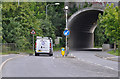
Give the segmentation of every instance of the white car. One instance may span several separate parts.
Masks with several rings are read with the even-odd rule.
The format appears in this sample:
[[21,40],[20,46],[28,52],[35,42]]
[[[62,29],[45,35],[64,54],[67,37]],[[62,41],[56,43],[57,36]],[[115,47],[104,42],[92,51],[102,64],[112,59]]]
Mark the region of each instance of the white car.
[[52,56],[53,54],[53,46],[52,39],[48,37],[42,37],[44,38],[37,36],[36,42],[35,45],[35,56],[39,56],[39,54],[49,54],[47,55]]

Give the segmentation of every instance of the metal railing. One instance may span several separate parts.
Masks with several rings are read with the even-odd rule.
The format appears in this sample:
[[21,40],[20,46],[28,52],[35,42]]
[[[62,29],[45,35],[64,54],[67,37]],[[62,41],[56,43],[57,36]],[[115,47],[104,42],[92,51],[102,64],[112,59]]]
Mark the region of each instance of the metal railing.
[[13,51],[17,51],[17,48],[15,43],[0,43],[0,52],[4,52]]

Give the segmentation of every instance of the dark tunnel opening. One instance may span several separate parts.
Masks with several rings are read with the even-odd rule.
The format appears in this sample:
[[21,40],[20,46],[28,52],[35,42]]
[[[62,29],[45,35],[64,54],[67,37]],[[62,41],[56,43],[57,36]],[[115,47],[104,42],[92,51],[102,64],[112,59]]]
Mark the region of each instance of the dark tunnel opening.
[[94,31],[97,26],[97,21],[99,13],[103,14],[103,10],[93,9],[86,9],[88,10],[79,11],[72,15],[68,22],[70,32],[69,41],[69,45],[70,49],[77,50],[81,50],[85,49],[94,48]]

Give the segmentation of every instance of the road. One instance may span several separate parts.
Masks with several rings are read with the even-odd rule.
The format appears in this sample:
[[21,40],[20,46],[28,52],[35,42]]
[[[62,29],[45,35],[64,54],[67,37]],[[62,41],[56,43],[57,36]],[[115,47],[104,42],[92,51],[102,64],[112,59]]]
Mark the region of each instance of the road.
[[105,53],[101,51],[72,51],[71,53],[79,59],[85,61],[89,63],[91,63],[101,66],[112,69],[118,71],[118,62],[114,61],[108,60],[103,59],[96,56],[94,55],[97,55],[99,53]]
[[[2,76],[5,77],[118,77],[118,73],[117,69],[118,67],[117,62],[113,61],[106,60],[93,56],[96,53],[94,52],[71,51],[72,54],[76,56],[76,58],[56,58],[56,56],[60,56],[60,52],[54,52],[54,56],[50,57],[45,55],[43,56],[33,56],[25,55],[21,57],[16,58],[12,60],[11,60],[4,65],[2,72]],[[85,56],[82,56],[83,55]],[[4,60],[4,57],[3,58]],[[96,63],[97,62],[99,63]]]

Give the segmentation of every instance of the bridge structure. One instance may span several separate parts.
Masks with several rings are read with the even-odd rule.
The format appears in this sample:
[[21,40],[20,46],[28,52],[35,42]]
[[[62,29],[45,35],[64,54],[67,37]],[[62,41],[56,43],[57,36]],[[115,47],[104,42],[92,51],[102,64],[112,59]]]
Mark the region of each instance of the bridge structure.
[[95,29],[97,26],[97,22],[99,13],[103,14],[104,9],[102,8],[98,8],[93,7],[89,8],[86,8],[78,11],[71,16],[68,20],[68,27],[70,31],[69,39],[68,44],[69,48],[73,50],[85,50],[94,48],[94,33]]

